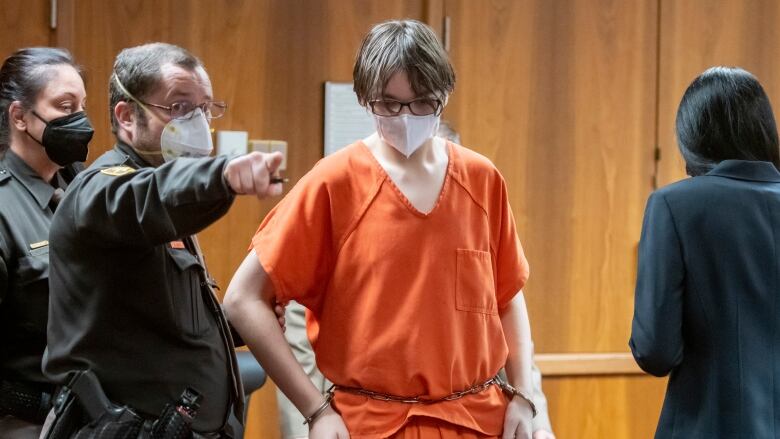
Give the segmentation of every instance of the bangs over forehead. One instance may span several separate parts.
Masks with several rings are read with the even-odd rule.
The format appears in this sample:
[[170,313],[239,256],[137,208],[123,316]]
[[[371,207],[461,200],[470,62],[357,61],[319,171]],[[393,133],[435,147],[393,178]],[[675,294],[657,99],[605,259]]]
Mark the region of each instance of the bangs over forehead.
[[403,71],[407,74],[413,90],[419,96],[433,93],[440,99],[454,90],[455,75],[446,52],[430,27],[416,20],[392,20],[374,26],[364,39],[358,53],[353,73],[354,90],[361,105],[365,105],[371,100],[381,97],[384,87],[395,73]]

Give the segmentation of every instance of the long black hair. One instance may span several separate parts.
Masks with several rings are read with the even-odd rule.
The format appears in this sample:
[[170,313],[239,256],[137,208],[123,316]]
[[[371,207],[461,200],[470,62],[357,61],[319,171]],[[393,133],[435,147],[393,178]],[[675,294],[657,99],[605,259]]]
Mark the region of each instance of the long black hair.
[[64,49],[45,47],[20,48],[5,60],[0,68],[0,152],[7,150],[10,139],[10,124],[8,111],[11,104],[15,101],[19,101],[24,109],[31,109],[38,95],[51,79],[52,71],[49,67],[63,64],[72,66],[83,77],[82,69],[77,65],[68,51]]
[[778,148],[778,135],[772,108],[768,97],[756,77],[741,68],[723,67],[714,67],[705,71],[692,82],[683,95],[676,117],[676,131],[679,148],[686,163],[686,172],[692,176],[701,175],[709,171],[721,161],[731,159],[771,162],[780,169],[780,152]]

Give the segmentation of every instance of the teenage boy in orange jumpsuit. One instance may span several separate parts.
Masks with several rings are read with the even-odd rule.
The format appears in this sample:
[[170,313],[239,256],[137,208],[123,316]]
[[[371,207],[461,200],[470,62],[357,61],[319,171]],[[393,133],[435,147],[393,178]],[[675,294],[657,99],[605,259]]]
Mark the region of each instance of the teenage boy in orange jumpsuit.
[[[225,298],[226,313],[273,380],[308,420],[311,438],[530,438],[533,405],[527,396],[531,391],[531,337],[522,289],[528,275],[528,265],[519,243],[503,177],[487,158],[435,135],[440,115],[454,86],[455,76],[445,51],[430,28],[414,20],[384,22],[374,27],[364,39],[353,72],[358,101],[374,114],[378,132],[320,161],[264,220],[252,241],[253,248],[236,273]],[[294,299],[310,309],[320,326],[314,349],[319,367],[336,388],[322,396],[296,362],[274,317],[273,304]],[[511,386],[499,384],[494,377],[505,365]]]

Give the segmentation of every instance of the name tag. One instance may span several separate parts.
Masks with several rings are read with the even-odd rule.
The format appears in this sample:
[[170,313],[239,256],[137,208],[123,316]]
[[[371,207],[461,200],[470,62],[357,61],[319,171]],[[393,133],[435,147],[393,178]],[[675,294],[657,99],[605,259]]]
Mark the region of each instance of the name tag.
[[30,246],[31,250],[34,250],[43,247],[48,246],[49,244],[48,240],[44,240],[44,241],[37,242],[35,243],[31,243]]
[[170,247],[174,249],[184,249],[185,247],[183,241],[179,240],[175,241],[170,242]]

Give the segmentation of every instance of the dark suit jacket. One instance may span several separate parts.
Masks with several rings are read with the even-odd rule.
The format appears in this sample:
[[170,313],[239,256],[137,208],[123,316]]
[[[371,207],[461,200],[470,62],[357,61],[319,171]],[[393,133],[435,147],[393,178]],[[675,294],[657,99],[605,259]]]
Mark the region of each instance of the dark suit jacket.
[[640,246],[635,308],[630,345],[634,357],[642,369],[656,376],[671,375],[655,438],[747,438],[780,438],[780,254],[780,174],[771,163],[729,160],[722,162],[708,174],[688,179],[660,189],[650,196],[646,209]]

